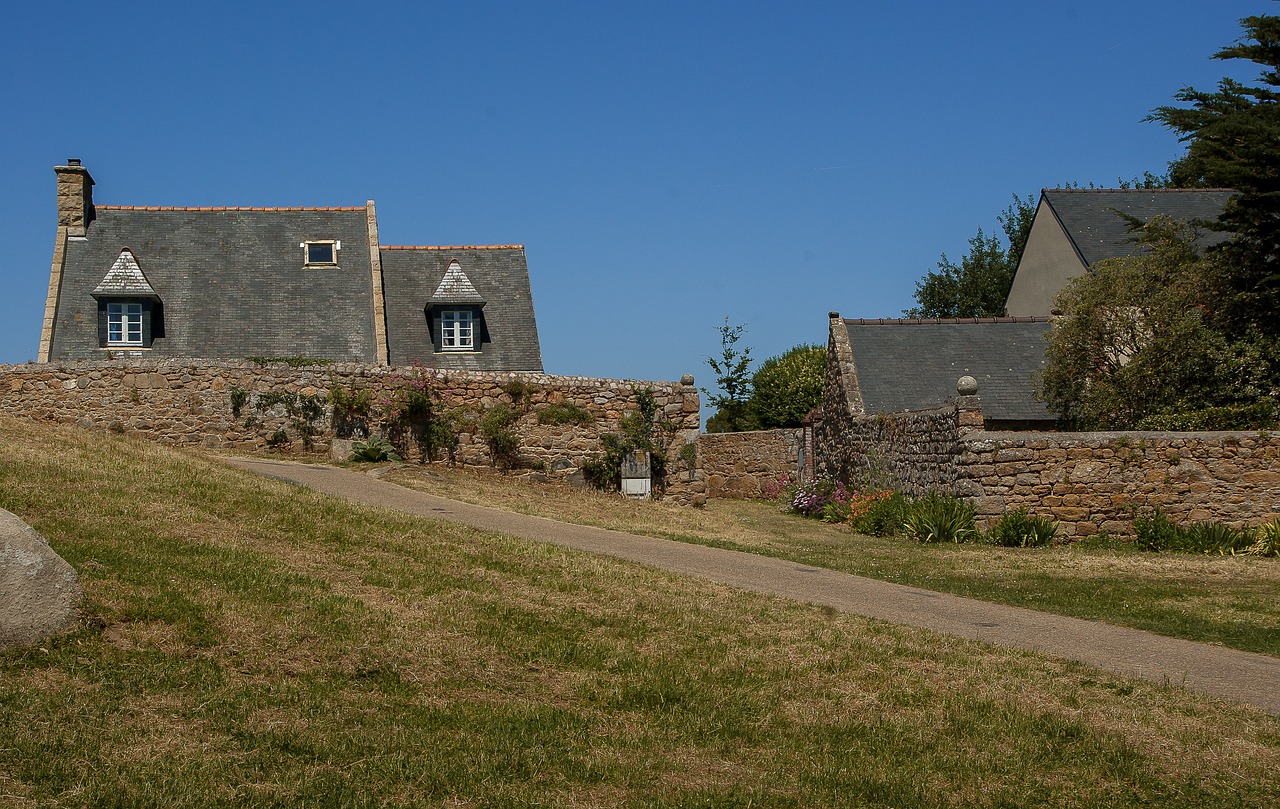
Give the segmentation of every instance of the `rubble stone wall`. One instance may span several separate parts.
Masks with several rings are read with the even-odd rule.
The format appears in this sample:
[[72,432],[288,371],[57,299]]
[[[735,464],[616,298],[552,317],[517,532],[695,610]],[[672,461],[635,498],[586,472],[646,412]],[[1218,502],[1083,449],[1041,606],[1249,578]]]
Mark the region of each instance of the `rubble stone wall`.
[[[467,465],[490,465],[488,446],[474,428],[479,415],[502,403],[519,414],[514,428],[520,439],[520,467],[554,476],[571,477],[584,462],[600,454],[600,435],[618,432],[622,417],[638,409],[636,390],[651,392],[669,444],[672,469],[683,446],[696,440],[699,430],[699,397],[692,382],[649,382],[510,372],[467,372],[346,364],[291,367],[284,362],[259,363],[214,360],[173,360],[122,364],[117,361],[78,362],[0,366],[0,412],[39,420],[74,423],[145,437],[165,443],[235,451],[276,451],[327,454],[335,437],[333,408],[327,403],[330,390],[371,391],[375,416],[396,393],[423,379],[441,393],[440,406],[463,416],[453,461]],[[308,424],[277,400],[295,395],[323,403],[322,415]],[[548,406],[585,412],[585,423],[543,423]],[[666,495],[670,499],[688,499],[696,482],[670,475]],[[417,448],[411,440],[399,446],[414,461]],[[384,431],[375,418],[369,432]]]
[[698,439],[698,465],[705,483],[707,496],[715,498],[758,498],[772,496],[770,486],[780,479],[793,483],[802,477],[799,466],[804,451],[805,431],[802,427],[762,431],[702,434]]
[[833,412],[833,408],[824,407],[824,419],[814,428],[817,475],[832,477],[854,485],[894,489],[916,496],[930,490],[954,493],[958,477],[959,437],[961,413],[956,406],[935,409],[889,414],[869,415]]
[[1263,522],[1280,515],[1280,437],[1260,432],[1215,432],[1191,433],[1134,432],[1063,433],[975,432],[962,438],[957,463],[957,493],[972,499],[983,524],[1011,509],[1024,507],[1031,513],[1055,518],[1066,536],[1081,537],[1103,532],[1118,536],[1132,536],[1132,516],[1156,508],[1164,510],[1175,523],[1218,521],[1238,528]]

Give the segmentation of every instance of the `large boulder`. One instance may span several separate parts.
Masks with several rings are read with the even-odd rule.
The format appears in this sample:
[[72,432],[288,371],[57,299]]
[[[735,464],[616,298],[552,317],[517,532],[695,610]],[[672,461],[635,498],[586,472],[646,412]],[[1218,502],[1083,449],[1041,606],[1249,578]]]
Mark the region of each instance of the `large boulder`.
[[84,593],[75,570],[51,549],[47,542],[33,529],[12,513],[0,508],[0,647],[33,644],[73,628],[77,619],[77,606]]

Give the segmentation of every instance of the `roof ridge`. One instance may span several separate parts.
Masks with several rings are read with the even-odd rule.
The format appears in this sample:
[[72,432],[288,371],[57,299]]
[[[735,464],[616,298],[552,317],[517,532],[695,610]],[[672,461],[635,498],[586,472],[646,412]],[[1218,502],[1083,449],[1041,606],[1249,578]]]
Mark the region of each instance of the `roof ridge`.
[[1141,193],[1186,193],[1225,192],[1238,193],[1236,189],[1219,187],[1207,188],[1062,188],[1056,187],[1054,188],[1043,188],[1042,192],[1098,193],[1110,192]]
[[271,207],[249,206],[138,206],[116,205],[95,205],[94,208],[106,210],[145,211],[232,211],[267,212],[338,211],[344,212],[365,211],[367,206],[275,206]]
[[439,246],[431,245],[379,245],[383,250],[420,250],[435,251],[458,250],[480,250],[503,249],[524,249],[524,244],[502,244],[498,245],[443,245]]
[[1053,318],[1045,316],[1015,316],[1011,317],[973,318],[859,318],[845,318],[844,323],[852,325],[948,325],[1033,323],[1038,322],[1050,322]]

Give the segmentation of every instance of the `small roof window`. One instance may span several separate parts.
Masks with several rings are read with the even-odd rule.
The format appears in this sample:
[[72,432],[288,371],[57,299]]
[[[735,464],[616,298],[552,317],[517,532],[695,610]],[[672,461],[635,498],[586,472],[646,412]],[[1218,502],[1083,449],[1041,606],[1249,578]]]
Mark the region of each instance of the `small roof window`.
[[337,240],[309,240],[298,245],[304,249],[304,266],[337,266],[337,254],[341,247],[341,242]]

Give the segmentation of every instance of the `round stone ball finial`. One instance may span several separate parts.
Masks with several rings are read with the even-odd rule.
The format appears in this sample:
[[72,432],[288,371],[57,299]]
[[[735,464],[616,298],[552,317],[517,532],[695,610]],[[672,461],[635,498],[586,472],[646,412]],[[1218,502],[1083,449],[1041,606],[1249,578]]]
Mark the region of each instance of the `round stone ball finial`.
[[680,379],[680,384],[687,386],[692,386],[695,381],[694,375],[686,373]]
[[971,396],[976,394],[978,390],[978,382],[973,376],[966,375],[961,377],[957,381],[957,392],[963,396]]

